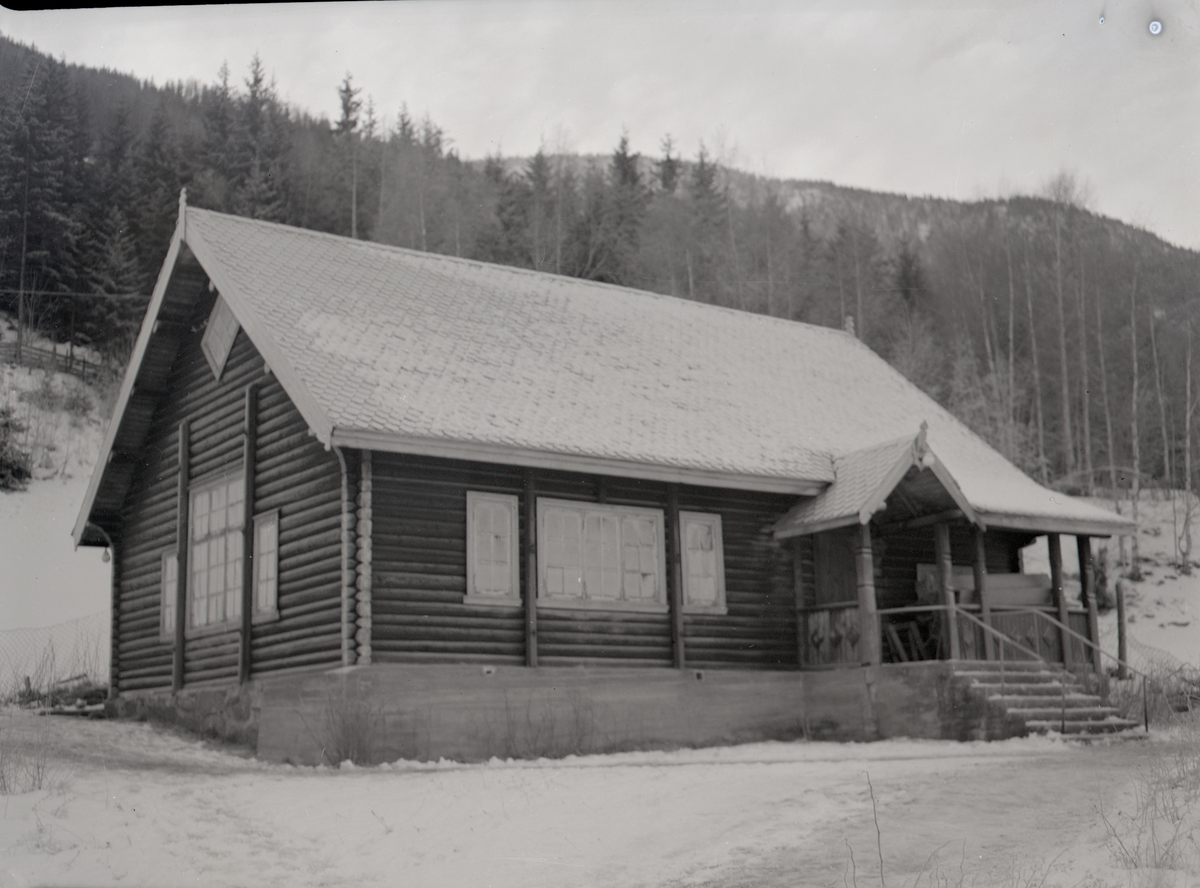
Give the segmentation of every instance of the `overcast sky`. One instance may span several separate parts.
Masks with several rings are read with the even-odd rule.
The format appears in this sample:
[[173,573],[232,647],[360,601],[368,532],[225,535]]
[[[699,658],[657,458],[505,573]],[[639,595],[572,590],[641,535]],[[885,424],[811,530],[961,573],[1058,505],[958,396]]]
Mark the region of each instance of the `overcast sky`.
[[424,2],[184,7],[15,12],[0,9],[0,31],[74,63],[114,68],[146,79],[212,81],[225,61],[239,82],[257,51],[285,100],[316,114],[337,116],[336,88],[347,71],[391,123],[402,104],[442,126],[463,157],[531,154],[540,146],[607,153],[627,128],[634,149],[652,155],[668,132],[685,155],[693,157],[702,139],[711,152],[747,170],[890,191],[964,198],[1037,190],[1058,170],[1071,170],[1091,187],[1093,209],[1154,231],[1173,243],[1200,249],[1200,0],[1062,0],[1058,2],[883,2],[877,0],[795,3],[431,0]]

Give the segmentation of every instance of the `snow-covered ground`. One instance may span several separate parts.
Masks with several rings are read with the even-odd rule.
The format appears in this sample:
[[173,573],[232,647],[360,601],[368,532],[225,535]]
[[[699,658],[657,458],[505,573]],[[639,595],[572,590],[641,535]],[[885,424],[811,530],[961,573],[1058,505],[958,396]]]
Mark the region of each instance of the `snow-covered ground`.
[[33,455],[33,478],[25,492],[0,492],[0,629],[46,626],[96,613],[109,606],[110,574],[98,548],[75,550],[71,533],[97,459],[103,434],[95,389],[66,374],[0,364],[0,407],[11,406],[16,419],[27,428],[19,444]]
[[892,740],[873,744],[769,743],[723,748],[471,765],[399,762],[374,768],[305,768],[261,763],[141,724],[88,721],[11,711],[0,715],[0,741],[43,751],[49,775],[43,788],[0,799],[0,885],[244,885],[565,886],[831,886],[880,884],[880,857],[887,885],[1034,885],[1193,885],[1200,874],[1188,808],[1188,852],[1151,882],[1128,867],[1116,838],[1132,848],[1139,832],[1117,812],[1134,812],[1151,763],[1168,759],[1181,739],[1176,733],[1088,746],[1046,736],[990,744]]

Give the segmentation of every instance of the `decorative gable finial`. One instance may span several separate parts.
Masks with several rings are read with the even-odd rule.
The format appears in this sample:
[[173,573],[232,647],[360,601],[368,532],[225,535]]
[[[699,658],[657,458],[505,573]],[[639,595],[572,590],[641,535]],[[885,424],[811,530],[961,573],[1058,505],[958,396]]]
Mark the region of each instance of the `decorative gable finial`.
[[935,458],[929,450],[927,439],[928,426],[927,421],[923,420],[918,433],[914,442],[914,454],[916,462],[924,468],[932,468]]
[[186,187],[182,187],[180,193],[179,202],[177,226],[186,231],[186,222],[187,198]]

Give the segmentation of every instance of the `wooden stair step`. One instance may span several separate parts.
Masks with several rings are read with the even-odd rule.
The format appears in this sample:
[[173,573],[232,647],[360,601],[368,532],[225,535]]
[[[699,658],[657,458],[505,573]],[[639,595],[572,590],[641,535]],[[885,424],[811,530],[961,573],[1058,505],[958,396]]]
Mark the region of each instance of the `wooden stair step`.
[[988,697],[989,702],[998,703],[1010,711],[1021,709],[1040,709],[1051,708],[1058,710],[1063,708],[1072,709],[1100,707],[1104,705],[1100,697],[1086,694],[1069,694],[1064,697],[1059,694],[1048,694],[1046,695],[994,695]]
[[1103,719],[1094,719],[1073,721],[1068,719],[1064,725],[1060,720],[1052,719],[1027,721],[1026,726],[1031,730],[1039,733],[1056,732],[1063,732],[1065,726],[1065,734],[1107,734],[1130,730],[1141,727],[1141,723],[1120,718],[1114,716]]
[[[1063,678],[1063,673],[1047,671],[1022,671],[1013,673],[1006,672],[1004,676],[1005,683],[1020,684],[1032,684],[1052,682],[1059,683],[1065,680],[1069,682],[1073,680]],[[968,680],[990,683],[1000,683],[1000,671],[955,670],[956,677]]]
[[1061,708],[1056,706],[1007,708],[1008,714],[1023,719],[1027,725],[1040,721],[1053,722],[1057,719],[1060,723],[1064,715],[1067,723],[1086,721],[1102,721],[1116,714],[1116,710],[1109,707],[1099,706],[1082,706]]
[[1063,671],[1043,661],[1026,660],[1022,661],[1005,661],[1002,665],[999,661],[975,660],[959,660],[951,662],[956,671],[980,672],[985,671],[1030,671],[1038,672],[1045,671]]
[[[1062,695],[1064,685],[1057,682],[1035,683],[1002,684],[997,682],[977,682],[972,684],[971,688],[980,691],[990,698],[996,696],[1039,696]],[[1066,684],[1065,691],[1068,696],[1086,693],[1078,685]]]

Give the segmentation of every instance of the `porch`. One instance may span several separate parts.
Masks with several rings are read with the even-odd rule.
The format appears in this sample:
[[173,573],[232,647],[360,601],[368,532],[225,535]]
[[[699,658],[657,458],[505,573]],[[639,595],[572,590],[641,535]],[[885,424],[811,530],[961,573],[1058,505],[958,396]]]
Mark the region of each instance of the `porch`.
[[[929,448],[923,425],[920,433],[840,457],[835,464],[836,481],[818,496],[802,501],[773,526],[775,538],[793,540],[797,618],[797,660],[802,670],[944,661],[1045,662],[1076,672],[1102,672],[1092,539],[1127,529],[1119,518],[1104,523],[1032,509],[1028,514],[989,512],[970,501],[948,469]],[[1023,552],[1034,543],[1044,545],[1048,573],[1026,573]],[[1064,577],[1063,536],[1078,554],[1079,579]]]
[[1047,533],[1051,575],[989,572],[987,562],[988,541],[983,530],[971,529],[976,551],[972,565],[954,563],[950,544],[951,526],[942,522],[930,528],[937,563],[910,562],[911,583],[896,582],[897,566],[879,552],[889,549],[887,536],[873,538],[871,524],[858,527],[853,579],[854,597],[844,595],[847,585],[836,564],[836,540],[818,539],[813,542],[814,579],[820,580],[797,598],[798,656],[802,669],[940,660],[1037,661],[1061,665],[1070,671],[1102,671],[1092,556],[1091,537],[1082,535],[1075,538],[1081,569],[1078,582],[1066,582],[1062,569],[1061,536]]

